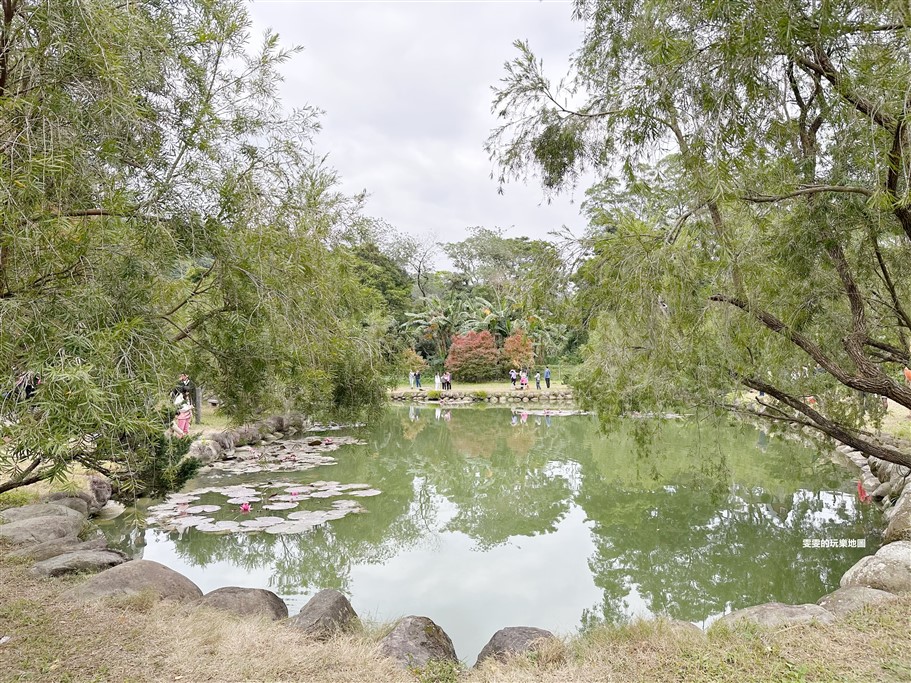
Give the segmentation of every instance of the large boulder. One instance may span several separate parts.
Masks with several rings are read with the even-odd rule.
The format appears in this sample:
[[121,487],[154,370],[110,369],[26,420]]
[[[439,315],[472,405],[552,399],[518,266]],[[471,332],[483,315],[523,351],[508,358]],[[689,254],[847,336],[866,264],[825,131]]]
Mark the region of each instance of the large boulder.
[[209,435],[208,439],[216,443],[222,451],[232,449],[235,445],[233,435],[233,433],[229,431],[224,431]]
[[97,572],[125,563],[125,558],[121,553],[108,550],[78,550],[60,555],[38,562],[31,568],[30,572],[33,576],[44,577],[53,577],[82,572]]
[[720,618],[716,623],[725,624],[730,626],[739,621],[746,621],[767,627],[776,627],[816,621],[823,623],[831,623],[836,619],[831,612],[818,605],[812,604],[791,605],[775,602],[771,602],[734,611]]
[[326,639],[340,631],[350,630],[359,624],[359,618],[347,598],[340,592],[330,589],[326,589],[319,592],[310,599],[295,617],[291,618],[288,623],[292,627],[303,631],[308,635],[320,639]]
[[833,592],[824,596],[818,600],[817,604],[837,615],[843,615],[869,605],[874,605],[889,601],[896,597],[892,594],[881,590],[860,586],[851,586],[844,588],[840,588]]
[[106,570],[67,592],[64,597],[74,601],[95,601],[106,597],[139,595],[145,592],[151,592],[160,598],[178,601],[190,601],[202,597],[202,592],[194,583],[182,575],[156,562],[148,560],[135,560]]
[[86,491],[74,491],[72,492],[57,492],[50,494],[43,499],[44,502],[62,504],[75,509],[80,510],[77,503],[75,508],[72,500],[77,499],[83,501],[87,508],[86,515],[96,511],[99,507],[95,498],[92,494]]
[[86,515],[65,505],[60,504],[56,503],[40,503],[32,504],[0,511],[0,523],[12,523],[32,519],[46,517],[60,517],[69,518],[79,521],[80,525],[85,521]]
[[107,548],[106,539],[98,538],[87,541],[81,541],[75,534],[18,549],[9,553],[10,557],[29,559],[38,562],[70,552],[89,550],[103,550]]
[[884,535],[884,543],[888,544],[897,541],[911,541],[911,486],[906,486],[899,498],[890,516],[890,520]]
[[101,508],[109,501],[112,495],[112,485],[108,480],[100,476],[92,476],[90,480],[90,490],[96,501],[97,506]]
[[519,626],[521,627],[506,627],[496,632],[484,647],[478,656],[475,667],[479,666],[483,661],[491,657],[499,661],[504,662],[510,657],[537,650],[544,641],[556,639],[554,635],[549,631],[540,628]]
[[220,610],[234,613],[243,617],[258,617],[263,616],[273,620],[280,620],[288,617],[288,610],[284,601],[271,591],[260,589],[236,587],[223,587],[210,592],[202,597],[200,604]]
[[842,576],[840,583],[841,587],[858,586],[864,586],[893,593],[911,591],[911,541],[897,541],[883,546],[874,555],[866,556],[859,561]]
[[52,516],[28,518],[0,525],[0,540],[4,541],[13,545],[35,545],[53,540],[76,535],[82,530],[85,520],[82,516],[68,508],[61,508],[72,513],[72,516]]
[[217,460],[224,450],[220,443],[214,440],[208,439],[198,439],[192,443],[187,453],[187,458],[194,458],[198,460],[203,464],[207,464]]
[[450,637],[440,627],[427,617],[417,616],[408,616],[400,620],[393,629],[379,644],[382,655],[396,660],[398,664],[404,668],[423,668],[432,660],[459,662]]

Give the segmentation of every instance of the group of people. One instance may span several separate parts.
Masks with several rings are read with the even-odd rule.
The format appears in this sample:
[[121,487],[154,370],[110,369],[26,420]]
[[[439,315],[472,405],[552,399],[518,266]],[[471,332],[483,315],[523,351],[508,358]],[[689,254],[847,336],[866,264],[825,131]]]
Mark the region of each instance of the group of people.
[[[452,390],[452,377],[451,372],[447,371],[442,374],[436,373],[434,376],[434,390],[438,390],[448,391]],[[422,389],[421,380],[421,371],[409,371],[409,387],[412,389]]]
[[[529,382],[528,370],[523,368],[519,371],[513,368],[508,371],[513,389],[517,388],[517,384],[519,389],[526,389]],[[546,384],[546,388],[549,389],[551,380],[551,370],[546,365],[543,377]],[[540,371],[536,371],[534,375],[535,384],[537,390],[541,390],[541,382],[542,376]]]

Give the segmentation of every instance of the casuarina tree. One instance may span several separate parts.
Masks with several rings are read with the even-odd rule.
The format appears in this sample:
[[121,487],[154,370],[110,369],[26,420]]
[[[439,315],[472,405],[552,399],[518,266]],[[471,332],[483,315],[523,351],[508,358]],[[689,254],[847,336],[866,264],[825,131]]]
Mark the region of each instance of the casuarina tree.
[[[865,428],[882,417],[882,397],[911,410],[911,389],[902,378],[911,339],[911,210],[908,116],[911,111],[911,16],[907,3],[872,0],[748,0],[741,2],[646,0],[576,0],[573,12],[585,31],[568,79],[552,84],[528,43],[519,43],[496,94],[493,107],[503,122],[487,143],[504,180],[535,174],[547,192],[558,192],[594,174],[587,204],[592,220],[590,259],[578,277],[580,308],[593,311],[595,323],[579,393],[607,418],[629,410],[704,407],[745,411],[788,427],[798,425],[894,463],[911,465],[911,453],[877,441]],[[748,389],[763,392],[749,402],[741,400]]]

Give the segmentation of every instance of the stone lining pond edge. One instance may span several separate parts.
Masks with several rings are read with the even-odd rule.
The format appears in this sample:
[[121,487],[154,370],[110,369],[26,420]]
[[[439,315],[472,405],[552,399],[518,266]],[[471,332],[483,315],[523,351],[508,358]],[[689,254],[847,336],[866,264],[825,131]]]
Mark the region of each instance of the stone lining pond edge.
[[465,391],[443,391],[428,389],[430,390],[407,390],[393,391],[388,394],[390,400],[396,402],[412,402],[440,404],[499,403],[562,402],[574,402],[574,397],[572,389],[530,390],[510,389],[489,391],[485,390]]

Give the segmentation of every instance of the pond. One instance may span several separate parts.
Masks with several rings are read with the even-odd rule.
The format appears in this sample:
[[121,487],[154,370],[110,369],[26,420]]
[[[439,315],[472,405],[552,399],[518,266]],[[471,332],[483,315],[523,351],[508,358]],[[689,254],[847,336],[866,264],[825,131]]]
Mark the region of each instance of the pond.
[[[841,573],[878,546],[882,521],[875,507],[859,504],[850,472],[792,441],[770,437],[748,426],[690,420],[630,421],[614,434],[602,435],[594,417],[515,413],[506,408],[391,407],[370,426],[333,432],[334,450],[305,456],[312,469],[298,471],[205,470],[184,489],[202,494],[141,505],[105,526],[113,545],[186,574],[205,592],[228,585],[268,588],[286,599],[292,616],[318,589],[335,588],[347,593],[360,616],[385,622],[410,613],[431,617],[451,636],[460,657],[470,664],[495,630],[509,625],[531,625],[566,634],[595,623],[659,614],[705,626],[733,609],[770,601],[810,603],[837,587]],[[215,511],[195,527],[179,525],[188,513]],[[243,533],[217,531],[246,523]],[[651,431],[650,444],[639,438],[643,430]]]

